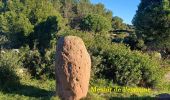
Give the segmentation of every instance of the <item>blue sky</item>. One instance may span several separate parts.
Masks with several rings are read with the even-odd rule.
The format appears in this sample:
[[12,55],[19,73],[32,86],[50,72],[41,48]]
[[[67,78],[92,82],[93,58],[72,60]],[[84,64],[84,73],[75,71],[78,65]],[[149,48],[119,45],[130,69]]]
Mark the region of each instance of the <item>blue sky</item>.
[[105,7],[113,12],[113,16],[117,16],[121,17],[124,21],[124,23],[131,24],[131,22],[136,12],[138,6],[140,2],[140,0],[91,0],[91,2],[95,4],[97,3],[101,3],[105,5]]

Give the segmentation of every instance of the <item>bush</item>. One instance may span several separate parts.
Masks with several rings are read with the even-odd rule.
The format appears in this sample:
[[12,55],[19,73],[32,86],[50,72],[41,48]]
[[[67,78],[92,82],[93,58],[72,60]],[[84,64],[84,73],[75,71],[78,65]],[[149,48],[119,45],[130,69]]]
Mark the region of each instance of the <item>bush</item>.
[[95,61],[94,58],[98,58],[99,59],[98,61],[100,62],[94,62],[92,63],[97,63],[98,65],[93,66],[93,71],[96,76],[97,74],[97,77],[100,77],[112,80],[116,83],[120,85],[126,85],[131,86],[135,85],[147,87],[153,87],[157,85],[157,84],[160,80],[162,76],[160,68],[160,64],[156,60],[151,58],[149,55],[142,53],[138,51],[132,51],[128,48],[125,46],[121,44],[113,44],[109,46],[111,47],[101,48],[103,47],[102,45],[100,49],[95,49],[97,50],[93,51],[93,61]]
[[30,48],[28,47],[23,47],[25,48],[21,48],[22,53],[23,57],[22,61],[25,68],[29,70],[28,71],[31,75],[32,77],[37,78],[46,78],[46,77],[50,78],[54,78],[55,76],[54,68],[55,68],[54,64],[55,50],[51,49],[46,50],[44,56],[41,55],[39,51],[35,49],[36,50],[30,50]]
[[14,53],[16,52],[9,51],[5,51],[7,52],[2,54],[1,52],[0,56],[1,60],[0,61],[0,88],[8,88],[8,89],[14,86],[19,84],[19,79],[20,79],[18,74],[17,73],[18,70],[21,65],[21,64],[19,60],[18,54]]
[[54,49],[49,49],[48,51],[47,49],[44,59],[44,63],[43,61],[44,66],[45,66],[43,71],[42,74],[44,74],[49,78],[55,78],[55,62],[54,64],[55,60],[55,56],[56,50]]
[[136,45],[137,49],[141,50],[145,50],[146,48],[144,41],[145,40],[140,39],[138,41],[137,39],[137,44]]
[[80,24],[81,29],[95,32],[109,32],[107,31],[111,30],[111,22],[104,17],[99,15],[93,14],[89,14],[91,15],[88,15],[82,19],[81,26]]
[[39,52],[37,51],[39,50],[30,51],[32,50],[28,51],[27,51],[24,56],[23,63],[25,68],[27,68],[31,75],[37,77],[40,75],[42,69],[41,66],[41,57]]
[[124,38],[123,43],[128,44],[130,46],[131,50],[143,50],[143,51],[147,49],[147,45],[146,47],[144,40],[140,39],[138,39],[135,33],[133,33],[128,36]]

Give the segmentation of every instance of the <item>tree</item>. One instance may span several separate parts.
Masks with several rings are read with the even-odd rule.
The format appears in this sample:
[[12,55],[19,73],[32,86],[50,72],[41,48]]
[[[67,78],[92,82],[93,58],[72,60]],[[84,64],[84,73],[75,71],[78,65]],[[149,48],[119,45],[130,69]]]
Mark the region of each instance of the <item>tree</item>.
[[73,13],[74,14],[72,10],[73,6],[74,0],[60,0],[61,4],[62,2],[61,12],[63,17],[65,18],[69,18],[73,17]]
[[57,11],[60,11],[61,6],[62,8],[62,2],[61,4],[60,0],[50,0],[54,7]]
[[80,24],[81,29],[95,32],[104,32],[102,31],[108,32],[111,28],[111,22],[104,17],[100,15],[95,14],[91,14],[86,16],[82,19],[81,26]]
[[77,3],[76,7],[77,9],[76,13],[77,11],[77,16],[82,17],[92,12],[92,5],[89,0],[81,0]]
[[123,23],[123,19],[119,18],[121,17],[116,16],[112,18],[112,26],[113,30],[126,30],[127,26]]
[[59,23],[58,25],[59,21],[59,18],[58,20],[56,16],[49,16],[46,21],[42,22],[35,27],[35,34],[34,32],[35,39],[33,40],[37,40],[38,43],[37,46],[39,48],[40,52],[42,55],[45,54],[45,49],[50,47],[50,44],[51,40],[56,39],[55,36],[56,34],[54,33],[58,32],[59,28]]
[[12,47],[17,48],[21,46],[25,43],[26,43],[26,40],[25,40],[28,35],[29,37],[29,35],[33,30],[33,25],[30,23],[28,18],[23,14],[22,13],[18,14],[12,11],[7,11],[9,12],[5,12],[5,13],[0,15],[0,26],[1,34],[4,34],[10,42],[11,46]]
[[157,49],[161,49],[163,50],[168,49],[170,50],[169,46],[170,40],[170,5],[170,1],[168,0],[141,0],[141,2],[139,6],[135,16],[134,15],[133,23],[136,29],[137,34],[138,38],[140,38],[144,39],[146,44],[148,44],[155,45]]
[[104,5],[100,3],[97,4],[93,6],[93,11],[91,13],[100,15],[106,17],[110,22],[112,19],[112,12],[110,10],[106,9]]
[[[7,6],[2,6],[2,9],[6,9],[1,12],[0,13],[0,33],[6,36],[9,41],[12,48],[18,48],[26,44],[29,44],[30,47],[34,47],[33,46],[35,40],[39,40],[41,39],[37,37],[37,34],[39,34],[38,36],[40,37],[47,36],[43,34],[53,34],[58,31],[63,24],[60,24],[62,18],[57,8],[54,8],[54,5],[51,3],[54,1],[46,0],[11,0],[13,1],[2,2],[1,0],[2,5],[6,5]],[[36,41],[39,42],[38,44],[42,44],[42,42],[40,43],[40,41]],[[55,32],[52,30],[57,29]],[[46,37],[49,39],[53,39],[54,38],[50,38]],[[46,46],[42,47],[44,48],[48,47]],[[55,17],[53,18],[49,19],[51,18],[49,17]],[[44,29],[39,29],[39,28],[43,28]],[[35,47],[39,47],[38,45]],[[50,21],[54,20],[53,21],[53,22]],[[48,46],[48,41],[47,44]]]

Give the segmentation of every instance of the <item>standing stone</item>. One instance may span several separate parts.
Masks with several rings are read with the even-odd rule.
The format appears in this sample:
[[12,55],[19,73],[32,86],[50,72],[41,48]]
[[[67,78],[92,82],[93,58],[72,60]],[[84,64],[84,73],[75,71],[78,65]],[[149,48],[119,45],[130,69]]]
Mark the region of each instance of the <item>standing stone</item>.
[[84,97],[86,97],[88,90],[89,81],[90,77],[91,63],[90,57],[83,42],[81,38],[74,36],[65,36],[67,37],[60,38],[58,42],[56,58],[56,70],[55,68],[56,74],[56,89],[57,93],[62,100],[78,100]]

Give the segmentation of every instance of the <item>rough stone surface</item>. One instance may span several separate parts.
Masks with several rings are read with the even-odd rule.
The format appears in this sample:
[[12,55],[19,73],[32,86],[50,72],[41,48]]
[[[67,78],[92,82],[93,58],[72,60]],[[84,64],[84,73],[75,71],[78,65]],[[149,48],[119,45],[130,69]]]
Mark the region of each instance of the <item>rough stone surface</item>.
[[57,93],[62,100],[78,100],[84,97],[86,97],[88,90],[89,81],[90,77],[91,63],[90,57],[83,42],[81,38],[74,36],[65,36],[67,37],[60,38],[58,42],[56,57],[56,87],[57,85],[56,89]]

